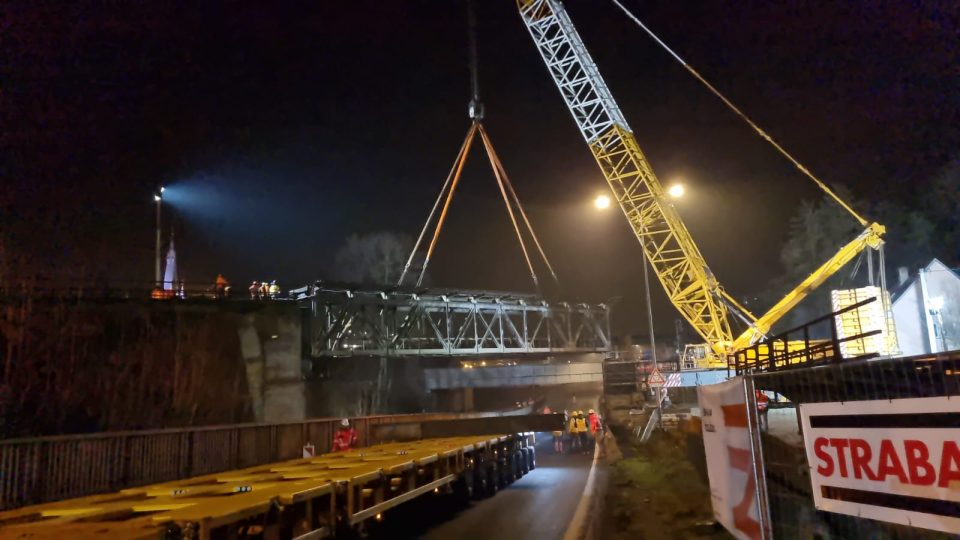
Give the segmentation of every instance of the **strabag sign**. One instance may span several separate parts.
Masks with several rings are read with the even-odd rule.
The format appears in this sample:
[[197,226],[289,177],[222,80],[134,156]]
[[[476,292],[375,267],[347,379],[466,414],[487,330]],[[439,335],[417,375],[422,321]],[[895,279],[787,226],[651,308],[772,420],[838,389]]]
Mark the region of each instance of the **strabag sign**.
[[800,409],[805,448],[810,470],[815,507],[822,510],[952,533],[960,533],[960,397],[934,397],[909,399],[801,404]]

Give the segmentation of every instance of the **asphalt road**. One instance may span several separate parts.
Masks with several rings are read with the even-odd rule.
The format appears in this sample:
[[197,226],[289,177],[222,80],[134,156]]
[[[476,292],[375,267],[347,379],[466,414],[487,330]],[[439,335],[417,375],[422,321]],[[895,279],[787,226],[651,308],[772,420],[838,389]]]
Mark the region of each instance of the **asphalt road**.
[[386,539],[413,538],[429,540],[479,540],[496,539],[553,540],[562,538],[580,500],[591,466],[592,454],[555,456],[548,447],[538,447],[537,468],[519,480],[490,498],[472,502],[467,508],[456,508],[441,498],[426,498],[400,507],[392,514],[387,514],[373,537]]

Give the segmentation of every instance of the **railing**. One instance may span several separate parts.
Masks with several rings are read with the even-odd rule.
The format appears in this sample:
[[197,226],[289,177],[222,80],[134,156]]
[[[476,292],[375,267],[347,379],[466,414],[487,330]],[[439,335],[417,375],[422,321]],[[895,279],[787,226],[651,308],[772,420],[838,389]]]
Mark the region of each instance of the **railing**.
[[[753,372],[767,372],[798,367],[807,367],[846,360],[842,354],[840,344],[880,334],[883,330],[875,330],[843,338],[838,337],[836,318],[845,313],[855,310],[878,300],[874,297],[849,306],[840,310],[810,321],[802,325],[766,339],[748,348],[736,352],[729,361],[728,370],[738,375]],[[814,327],[829,321],[830,339],[826,340],[810,339]],[[877,357],[877,352],[848,359],[865,359]]]
[[[144,431],[112,432],[78,435],[0,440],[0,510],[168,481],[297,458],[302,455],[302,447],[308,443],[314,445],[317,453],[328,452],[340,420],[327,418],[276,424],[246,424]],[[485,414],[464,414],[436,413],[352,418],[360,446],[370,444],[372,427],[377,425],[479,417]]]
[[173,288],[166,290],[151,281],[112,281],[99,283],[94,281],[42,280],[25,280],[16,282],[0,283],[0,298],[13,299],[25,298],[36,299],[101,300],[192,300],[196,299],[225,300],[277,300],[288,299],[288,293],[284,291],[274,296],[257,293],[251,294],[248,288],[250,284],[229,284],[221,289],[211,282],[184,282],[180,281],[166,285]]

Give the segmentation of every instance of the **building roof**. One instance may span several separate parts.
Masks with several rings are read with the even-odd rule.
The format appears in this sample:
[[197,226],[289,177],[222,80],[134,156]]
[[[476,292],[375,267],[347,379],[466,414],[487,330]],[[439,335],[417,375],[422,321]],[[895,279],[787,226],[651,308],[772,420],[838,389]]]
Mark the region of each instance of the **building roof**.
[[[944,264],[938,258],[933,258],[922,270],[927,272],[936,271],[945,271],[950,273],[960,282],[960,269],[952,269]],[[919,276],[919,271],[912,274],[909,278],[902,283],[891,289],[891,301],[894,302],[915,283]]]

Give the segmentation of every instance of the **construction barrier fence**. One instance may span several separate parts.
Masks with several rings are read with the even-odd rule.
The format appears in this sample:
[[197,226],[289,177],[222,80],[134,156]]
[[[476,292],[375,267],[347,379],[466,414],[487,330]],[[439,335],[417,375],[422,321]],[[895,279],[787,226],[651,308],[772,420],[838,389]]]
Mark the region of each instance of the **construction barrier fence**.
[[[804,367],[747,372],[743,380],[757,475],[758,506],[765,526],[763,538],[870,538],[899,539],[956,538],[960,525],[960,352],[918,357],[839,361]],[[765,413],[756,404],[770,399]]]
[[[117,432],[0,440],[0,510],[100,493],[288,460],[301,457],[305,445],[311,444],[318,455],[330,451],[334,432],[340,424],[340,419],[324,418],[277,424],[245,424],[160,430]],[[375,426],[481,417],[486,415],[438,413],[360,417],[351,419],[360,446],[373,445]]]

